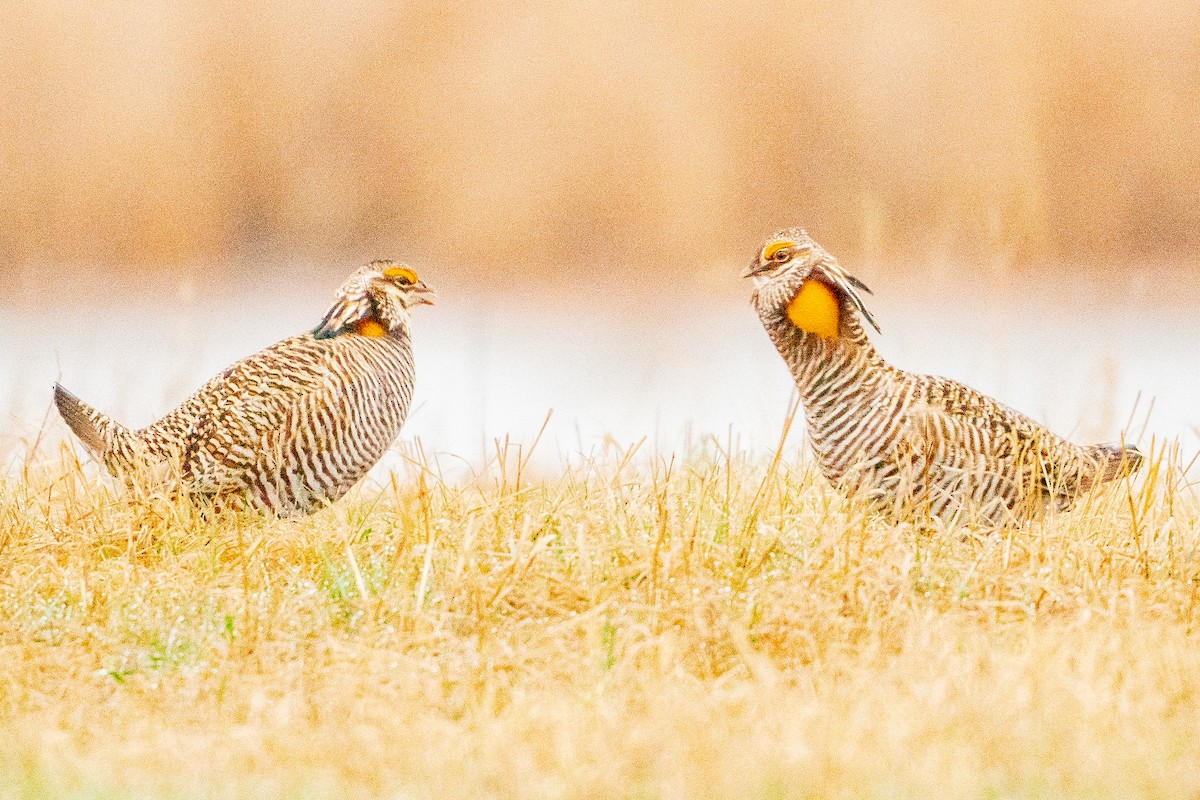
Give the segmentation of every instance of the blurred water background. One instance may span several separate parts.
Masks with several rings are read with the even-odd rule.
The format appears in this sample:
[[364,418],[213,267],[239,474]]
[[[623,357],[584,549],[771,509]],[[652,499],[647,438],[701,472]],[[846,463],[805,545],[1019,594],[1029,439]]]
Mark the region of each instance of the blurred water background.
[[[533,464],[542,467],[646,440],[646,452],[684,451],[710,437],[764,454],[778,442],[792,389],[789,376],[746,301],[749,288],[730,276],[727,296],[683,291],[648,292],[633,306],[606,307],[596,296],[472,292],[466,284],[444,287],[438,307],[418,309],[413,323],[419,376],[415,404],[403,439],[420,438],[428,455],[437,456],[448,476],[485,463],[505,436],[528,448],[550,412],[554,412]],[[1154,284],[1121,287],[1125,299],[1115,303],[1086,278],[1047,291],[1042,275],[1018,280],[1007,300],[992,299],[1010,280],[985,277],[951,287],[907,280],[889,284],[874,306],[885,335],[874,337],[882,353],[897,366],[956,377],[999,398],[1078,440],[1180,440],[1188,450],[1195,448],[1200,372],[1192,368],[1200,333],[1189,303],[1163,303]],[[50,407],[50,386],[55,379],[130,425],[150,423],[231,361],[315,323],[325,302],[310,286],[281,284],[219,299],[171,295],[86,309],[4,309],[0,322],[11,335],[0,369],[5,434],[0,443],[15,465],[48,416],[47,443],[66,433]],[[801,441],[799,427],[789,442]]]
[[[0,451],[16,457],[44,426],[53,379],[126,422],[142,425],[159,415],[232,360],[315,323],[340,279],[374,256],[407,259],[442,293],[438,308],[418,310],[415,330],[420,385],[406,437],[419,436],[427,450],[478,463],[505,434],[529,443],[553,408],[542,458],[641,440],[669,449],[713,435],[764,450],[776,442],[791,387],[735,276],[763,236],[779,226],[801,223],[876,290],[882,352],[899,366],[961,379],[1081,440],[1132,436],[1177,438],[1193,450],[1200,421],[1195,279],[1200,272],[1200,5],[1193,2],[879,2],[558,4],[539,2],[228,4],[17,2],[0,6],[0,323]],[[64,433],[52,416],[47,438]]]

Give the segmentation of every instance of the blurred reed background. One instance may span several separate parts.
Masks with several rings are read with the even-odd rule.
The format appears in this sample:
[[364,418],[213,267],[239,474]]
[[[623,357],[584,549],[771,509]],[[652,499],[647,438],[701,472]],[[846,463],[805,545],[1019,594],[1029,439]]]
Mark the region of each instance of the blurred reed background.
[[378,254],[402,255],[460,276],[540,282],[639,274],[672,281],[741,265],[760,236],[779,225],[803,222],[837,254],[896,264],[929,257],[1113,268],[1127,260],[1178,262],[1200,254],[1200,3],[1074,0],[732,3],[663,1],[578,4],[524,2],[386,3],[378,0],[155,3],[15,2],[0,4],[0,288],[38,290],[51,267],[86,264],[92,278],[181,274],[200,263],[213,275],[276,264],[356,261]]

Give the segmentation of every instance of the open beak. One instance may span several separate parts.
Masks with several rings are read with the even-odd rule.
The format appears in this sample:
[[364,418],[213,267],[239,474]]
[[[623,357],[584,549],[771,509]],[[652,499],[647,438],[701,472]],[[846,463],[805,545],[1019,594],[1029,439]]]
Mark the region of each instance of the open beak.
[[410,305],[417,305],[421,304],[434,305],[437,296],[436,291],[427,286],[423,281],[419,281],[409,288],[409,293],[412,298]]
[[751,278],[768,272],[772,269],[773,265],[768,262],[764,264],[757,256],[746,269],[742,272],[741,276],[743,279],[747,278]]

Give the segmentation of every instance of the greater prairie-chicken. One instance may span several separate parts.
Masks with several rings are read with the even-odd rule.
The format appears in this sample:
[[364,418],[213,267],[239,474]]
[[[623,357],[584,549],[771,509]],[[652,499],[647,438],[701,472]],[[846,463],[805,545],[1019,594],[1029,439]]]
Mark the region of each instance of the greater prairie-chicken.
[[306,514],[344,495],[384,454],[405,422],[413,389],[414,371],[409,328],[412,306],[432,303],[433,293],[407,265],[377,260],[353,273],[338,291],[333,303],[316,329],[283,340],[230,366],[160,420],[138,431],[123,427],[56,384],[55,402],[63,418],[91,454],[115,474],[151,473],[177,478],[186,493],[267,510],[284,516]]
[[868,340],[861,318],[879,330],[861,295],[870,291],[800,228],[788,228],[773,235],[765,242],[742,277],[754,278],[753,304],[763,325],[790,370],[798,388],[807,423],[808,437],[820,468],[829,481],[848,493],[864,495],[900,516],[926,514],[944,521],[971,518],[995,525],[1028,519],[1049,505],[1063,509],[1096,484],[1134,473],[1143,460],[1136,448],[1109,444],[1078,447],[1031,419],[966,386],[949,379],[906,372],[887,364]]

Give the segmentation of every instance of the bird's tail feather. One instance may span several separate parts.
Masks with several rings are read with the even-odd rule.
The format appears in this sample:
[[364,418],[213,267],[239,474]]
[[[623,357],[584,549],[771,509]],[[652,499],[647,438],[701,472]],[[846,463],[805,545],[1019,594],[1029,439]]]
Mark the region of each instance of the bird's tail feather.
[[1096,461],[1099,466],[1100,471],[1097,477],[1097,482],[1106,482],[1136,473],[1144,461],[1144,457],[1137,448],[1131,445],[1111,444],[1099,444],[1085,448],[1086,452]]
[[92,455],[99,460],[103,460],[114,435],[123,429],[119,424],[102,414],[56,383],[54,390],[55,403],[63,419]]

